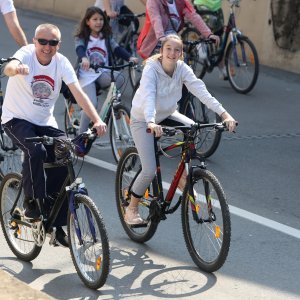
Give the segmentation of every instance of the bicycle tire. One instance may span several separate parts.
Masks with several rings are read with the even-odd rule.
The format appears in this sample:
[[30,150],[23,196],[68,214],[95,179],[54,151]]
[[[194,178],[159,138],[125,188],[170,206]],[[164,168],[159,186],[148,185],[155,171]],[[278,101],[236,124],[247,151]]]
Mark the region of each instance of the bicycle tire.
[[[187,183],[184,189],[181,216],[183,233],[187,249],[194,263],[202,270],[206,272],[213,272],[222,267],[225,262],[229,252],[231,236],[231,225],[229,209],[224,192],[218,180],[210,171],[199,168],[193,169],[192,180],[192,188],[197,194],[195,198],[194,215],[193,214],[192,202],[189,193],[189,184]],[[199,219],[195,220],[194,216],[196,214]],[[209,206],[212,210],[208,214]]]
[[[16,200],[19,193],[22,188],[22,178],[21,174],[15,173],[10,173],[3,177],[1,184],[0,189],[1,200],[0,198],[0,219],[3,232],[6,241],[8,245],[11,250],[15,255],[17,257],[23,261],[29,262],[36,258],[39,254],[41,250],[41,247],[36,245],[33,238],[32,231],[31,227],[15,223],[11,221],[12,217],[10,212]],[[20,220],[24,220],[23,207],[24,195],[22,190],[18,200],[14,211],[16,217],[17,215]]]
[[[225,56],[225,63],[227,71],[229,81],[232,87],[235,91],[239,93],[246,94],[252,90],[256,83],[258,78],[259,70],[259,61],[257,52],[255,47],[251,40],[247,37],[240,34],[237,38],[237,47],[235,47],[237,55],[238,63],[238,67],[235,61],[234,57],[235,53],[233,44],[232,40],[228,45]],[[245,54],[243,51],[244,48]]]
[[[80,278],[86,286],[92,289],[98,289],[105,284],[109,271],[110,257],[109,242],[105,226],[101,215],[98,209],[92,200],[88,196],[80,194],[76,194],[74,198],[77,218],[78,223],[74,221],[73,213],[68,212],[68,233],[70,245],[70,251],[73,263]],[[89,221],[92,223],[96,233],[96,241],[94,241],[90,231]],[[75,223],[80,228],[82,240],[83,240],[81,245],[76,233]],[[90,212],[91,219],[87,219],[87,212]]]
[[[197,78],[203,79],[207,71],[207,67],[205,61],[199,58],[197,46],[193,46],[189,52],[188,49],[189,46],[187,44],[184,51],[186,58],[185,60],[187,63],[193,70]],[[193,28],[187,28],[182,32],[181,37],[183,41],[194,41],[198,40],[202,37],[201,36],[197,30]]]
[[69,138],[75,138],[78,134],[79,130],[80,122],[81,109],[77,103],[73,103],[67,100],[65,100],[66,102],[64,103],[68,106],[66,108],[65,106],[64,117],[64,128],[66,133]]
[[[181,112],[188,117],[195,121],[197,121],[203,124],[209,123],[220,122],[223,120],[220,116],[209,109],[196,97],[189,92],[186,97],[182,106],[183,108]],[[199,156],[207,158],[214,154],[218,147],[220,143],[222,135],[220,131],[213,130],[209,128],[203,128],[198,136],[195,141],[196,146],[196,150]]]
[[[128,205],[130,201],[130,188],[133,184],[134,180],[141,170],[141,164],[139,156],[137,150],[133,147],[129,147],[124,153],[119,161],[116,173],[115,188],[116,201],[118,214],[123,228],[130,239],[134,241],[139,243],[143,243],[151,239],[155,233],[157,229],[158,223],[150,220],[145,227],[139,227],[131,226],[126,223],[124,219],[125,209]],[[153,181],[148,190],[148,199],[145,193],[144,197],[141,200],[139,206],[139,212],[142,218],[146,220],[149,215],[149,205],[146,205],[146,203],[150,204],[152,199],[157,195],[153,195],[158,189],[156,185],[156,181]]]
[[[112,115],[110,116],[108,125],[109,129],[109,134],[110,140],[113,156],[116,162],[118,162],[125,149],[133,145],[133,141],[130,130],[130,113],[128,109],[123,104],[119,104],[115,106],[110,114],[114,114],[115,124],[114,123]],[[118,136],[117,134],[115,126],[117,126]]]
[[2,134],[1,132],[1,137],[2,141],[0,141],[1,146],[0,149],[0,180],[2,180],[5,175],[12,172],[21,173],[22,169],[22,164],[24,156],[23,152],[15,146],[15,148],[12,141],[7,135],[4,131]]

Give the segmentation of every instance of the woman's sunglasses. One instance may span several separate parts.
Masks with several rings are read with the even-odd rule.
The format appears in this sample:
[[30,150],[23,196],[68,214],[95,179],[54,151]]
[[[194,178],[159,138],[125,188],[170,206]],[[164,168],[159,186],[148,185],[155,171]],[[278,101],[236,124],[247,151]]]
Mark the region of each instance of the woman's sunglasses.
[[51,46],[56,46],[58,45],[60,41],[58,40],[53,40],[41,39],[42,38],[38,39],[37,40],[39,44],[44,46],[45,45],[49,44]]

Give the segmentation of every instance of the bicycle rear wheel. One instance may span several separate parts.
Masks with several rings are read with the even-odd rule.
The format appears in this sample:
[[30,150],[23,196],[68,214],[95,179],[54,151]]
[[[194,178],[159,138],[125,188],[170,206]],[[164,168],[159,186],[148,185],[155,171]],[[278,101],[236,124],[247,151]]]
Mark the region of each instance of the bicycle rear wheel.
[[[207,68],[205,60],[201,59],[199,56],[199,47],[201,47],[201,44],[197,44],[199,45],[193,46],[186,45],[185,48],[184,52],[186,57],[186,61],[188,65],[192,68],[194,72],[197,77],[202,79],[205,75],[207,70]],[[183,41],[198,41],[201,37],[197,30],[193,28],[188,28],[182,32],[181,37]],[[189,52],[189,48],[190,46],[190,50]]]
[[229,81],[234,90],[240,93],[245,94],[252,90],[256,83],[258,77],[259,69],[259,64],[258,55],[254,45],[250,40],[250,39],[244,36],[237,36],[237,44],[234,46],[232,42],[230,42],[226,51],[225,58],[225,63],[227,70]]
[[[222,120],[220,116],[209,109],[197,98],[189,92],[183,104],[182,113],[193,120],[204,124],[217,122],[221,122]],[[221,132],[213,129],[207,128],[203,128],[200,133],[195,140],[196,149],[199,156],[207,158],[211,156],[217,149],[220,143],[221,139]]]
[[[190,255],[196,265],[201,269],[207,272],[213,272],[221,268],[225,261],[229,252],[231,235],[231,225],[229,209],[222,187],[216,177],[208,170],[198,168],[193,171],[192,185],[189,190],[188,183],[184,189],[181,215],[182,219],[182,225],[185,242]],[[192,189],[195,197],[195,203],[190,194]]]
[[[141,226],[128,225],[124,219],[125,209],[128,205],[130,201],[130,193],[132,185],[137,176],[141,170],[141,163],[140,158],[137,152],[136,148],[132,147],[126,150],[122,156],[118,164],[116,175],[115,187],[116,199],[117,208],[120,220],[123,227],[128,236],[134,241],[141,243],[145,242],[152,238],[156,231],[158,224],[159,223],[149,220],[148,223]],[[141,200],[139,204],[139,212],[143,220],[147,220],[149,214],[149,210],[150,204],[156,194],[157,186],[154,180]]]
[[77,136],[79,130],[81,113],[81,109],[77,103],[73,103],[65,99],[65,103],[64,122],[64,128],[66,133],[69,138],[73,138]]
[[22,169],[23,158],[24,156],[23,152],[14,145],[13,144],[12,140],[6,135],[5,131],[1,132],[1,137],[2,141],[0,141],[1,146],[0,149],[0,179],[1,179],[8,173],[14,172],[19,173],[21,173]]
[[[110,255],[108,238],[101,214],[94,203],[88,196],[80,194],[76,194],[74,202],[77,220],[74,219],[74,215],[69,212],[68,215],[68,233],[70,244],[70,250],[73,262],[74,265],[79,276],[86,286],[92,289],[97,289],[101,287],[105,284],[109,271]],[[81,242],[78,237],[78,233],[80,230]]]
[[123,153],[124,153],[125,149],[133,145],[133,140],[131,135],[130,126],[130,115],[129,110],[124,106],[120,104],[114,107],[109,120],[109,131],[110,141],[114,158],[117,163]]
[[15,173],[9,173],[2,179],[0,190],[0,219],[3,232],[7,243],[12,252],[20,259],[24,261],[30,261],[36,258],[39,254],[42,248],[36,245],[32,233],[32,228],[28,226],[18,223],[13,219],[24,221],[23,207],[24,195],[22,189],[22,175]]

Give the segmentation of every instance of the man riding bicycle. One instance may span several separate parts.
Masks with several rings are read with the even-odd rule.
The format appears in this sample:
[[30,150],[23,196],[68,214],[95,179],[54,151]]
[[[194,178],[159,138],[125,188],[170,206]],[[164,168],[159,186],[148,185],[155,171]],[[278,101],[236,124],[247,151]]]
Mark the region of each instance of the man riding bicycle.
[[[2,122],[5,132],[24,153],[24,158],[22,174],[23,180],[25,217],[33,221],[39,219],[41,214],[38,204],[45,208],[50,207],[51,195],[58,192],[66,177],[67,173],[66,167],[48,169],[44,175],[43,162],[55,161],[54,146],[45,146],[41,143],[35,144],[24,141],[28,137],[41,136],[45,135],[53,137],[66,138],[64,132],[59,130],[53,114],[55,104],[58,99],[63,80],[65,82],[74,96],[77,102],[92,120],[99,136],[106,132],[106,124],[101,120],[86,94],[82,90],[79,84],[74,70],[69,60],[58,52],[61,41],[61,33],[57,26],[50,24],[41,24],[36,28],[33,43],[18,50],[13,56],[12,60],[5,65],[3,71],[9,78],[3,107]],[[64,204],[55,222],[56,230],[56,241],[63,246],[68,246],[66,236],[61,226],[66,225],[67,203]]]

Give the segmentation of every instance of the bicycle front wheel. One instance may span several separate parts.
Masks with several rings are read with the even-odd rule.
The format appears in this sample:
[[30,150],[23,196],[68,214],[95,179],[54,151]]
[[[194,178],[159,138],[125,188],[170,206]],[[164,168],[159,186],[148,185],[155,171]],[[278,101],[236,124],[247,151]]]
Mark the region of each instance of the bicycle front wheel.
[[[138,154],[136,148],[132,147],[126,150],[119,161],[116,174],[115,187],[117,209],[122,226],[129,237],[134,241],[141,243],[150,240],[155,233],[159,223],[149,220],[147,224],[139,225],[129,225],[124,221],[125,210],[130,202],[130,198],[131,188],[134,182],[141,170],[141,162]],[[142,219],[147,220],[149,213],[149,209],[151,202],[157,193],[157,185],[155,181],[153,181],[147,190],[139,203],[138,209]]]
[[254,45],[250,40],[250,39],[244,36],[237,36],[237,44],[235,45],[231,42],[230,42],[226,51],[225,58],[225,63],[227,70],[229,81],[234,90],[240,93],[245,94],[252,90],[256,83],[258,77],[259,69],[259,62],[258,55],[256,49]]
[[78,135],[80,123],[81,113],[81,109],[77,103],[72,103],[72,102],[65,99],[65,103],[64,122],[64,128],[66,133],[69,138],[74,138]]
[[[182,113],[193,120],[201,123],[202,124],[212,123],[217,122],[221,122],[222,120],[220,116],[209,109],[197,98],[189,92],[183,104]],[[214,129],[208,128],[203,128],[198,135],[195,140],[196,149],[199,156],[207,158],[211,156],[217,149],[220,143],[222,134],[221,132]]]
[[[36,258],[39,254],[42,248],[36,245],[32,233],[32,227],[21,223],[24,219],[23,207],[24,195],[22,189],[22,175],[15,173],[8,173],[3,179],[1,183],[0,192],[1,199],[0,200],[0,219],[3,232],[7,243],[12,252],[20,259],[24,261],[30,261]],[[19,223],[15,221],[15,220],[21,221]]]
[[113,108],[111,116],[109,122],[109,129],[110,141],[114,158],[117,163],[121,156],[127,148],[133,145],[133,140],[131,135],[130,126],[130,115],[129,110],[124,106],[119,104]]
[[68,214],[68,232],[70,244],[70,250],[73,262],[74,265],[79,276],[86,286],[92,289],[97,289],[101,287],[105,284],[108,275],[110,258],[109,244],[107,234],[101,214],[94,203],[87,195],[77,194],[74,201],[76,219],[70,211]]
[[12,141],[7,135],[4,131],[3,133],[2,131],[1,136],[2,141],[0,141],[1,145],[0,150],[0,179],[1,179],[7,174],[12,172],[21,173],[24,156],[23,152],[14,145]]
[[[210,171],[198,168],[193,170],[192,186],[190,188],[188,183],[184,189],[182,207],[182,225],[185,242],[190,255],[196,265],[201,269],[207,272],[213,272],[221,268],[225,261],[229,252],[231,235],[231,225],[229,209],[223,190],[218,180]],[[193,191],[195,199],[194,201],[189,191]]]

